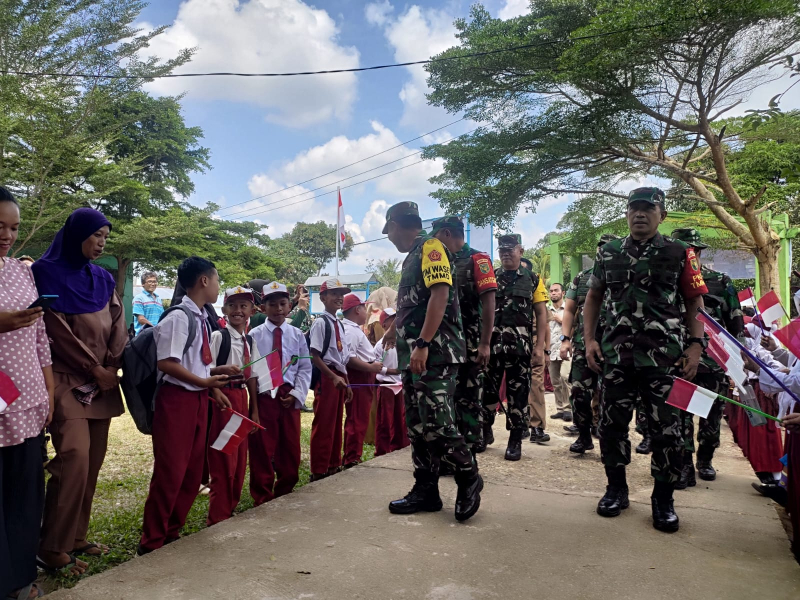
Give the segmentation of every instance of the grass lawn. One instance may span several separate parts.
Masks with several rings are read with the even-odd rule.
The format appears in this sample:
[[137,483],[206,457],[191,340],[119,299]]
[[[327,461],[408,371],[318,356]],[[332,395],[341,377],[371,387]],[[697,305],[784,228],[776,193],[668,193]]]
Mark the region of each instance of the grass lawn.
[[[137,430],[131,417],[127,413],[113,420],[110,430],[107,456],[99,477],[88,535],[90,541],[106,544],[111,548],[110,554],[102,557],[83,558],[89,563],[89,568],[83,577],[98,573],[134,558],[140,537],[144,504],[147,496],[152,469],[152,449],[150,437],[142,434]],[[301,459],[299,487],[308,483],[310,475],[309,466],[309,451],[312,413],[301,413]],[[208,496],[198,495],[188,517],[182,535],[188,535],[206,527],[206,520],[208,509]],[[43,589],[48,592],[63,587],[73,587],[80,578],[63,576],[54,577],[42,576],[39,581]],[[240,503],[236,509],[237,513],[253,508],[253,501],[248,492],[249,470]],[[363,461],[373,458],[374,446],[364,445]]]

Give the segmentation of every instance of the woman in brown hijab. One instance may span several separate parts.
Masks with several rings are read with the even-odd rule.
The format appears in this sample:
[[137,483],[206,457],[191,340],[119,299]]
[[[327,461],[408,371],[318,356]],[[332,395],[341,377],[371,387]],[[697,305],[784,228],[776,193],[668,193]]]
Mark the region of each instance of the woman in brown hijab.
[[51,476],[48,482],[39,551],[39,565],[50,571],[75,562],[75,555],[97,556],[109,552],[107,547],[89,542],[86,538],[98,474],[105,458],[110,420],[124,412],[117,374],[127,339],[124,310],[115,289],[114,279],[107,271],[91,263],[102,254],[112,226],[99,211],[83,207],[72,213],[44,256],[32,266],[40,293],[57,295],[58,299],[44,317],[47,333],[50,338],[55,382],[55,408],[50,430],[56,454],[47,468]]

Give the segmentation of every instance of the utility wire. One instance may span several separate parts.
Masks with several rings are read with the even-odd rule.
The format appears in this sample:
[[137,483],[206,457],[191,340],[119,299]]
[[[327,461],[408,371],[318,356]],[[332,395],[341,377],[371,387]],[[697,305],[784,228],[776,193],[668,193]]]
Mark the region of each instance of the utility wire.
[[562,40],[552,40],[474,53],[413,61],[354,68],[311,71],[270,73],[217,72],[195,73],[172,73],[159,75],[151,74],[138,75],[108,74],[74,73],[42,73],[14,70],[1,70],[0,75],[13,75],[29,77],[68,77],[111,80],[117,79],[128,80],[151,80],[158,79],[218,76],[253,77],[286,77],[372,71],[400,67],[419,65],[493,55],[508,52],[514,52],[532,48],[606,37],[618,34],[657,28],[668,23],[663,22],[658,24],[647,25],[582,36],[573,37]]
[[371,155],[328,172],[311,178],[293,185],[241,202],[223,208],[220,212],[223,212],[229,209],[249,202],[267,197],[302,185],[309,182],[337,172],[393,150],[401,147],[465,120],[466,116],[462,118],[406,141],[380,152]]

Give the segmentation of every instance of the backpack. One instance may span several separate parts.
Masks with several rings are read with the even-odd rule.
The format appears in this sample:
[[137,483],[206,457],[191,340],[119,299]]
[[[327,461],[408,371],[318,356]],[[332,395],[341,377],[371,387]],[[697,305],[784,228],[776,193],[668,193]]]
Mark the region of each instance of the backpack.
[[[222,366],[226,365],[230,354],[232,339],[230,332],[226,328],[220,330],[222,336],[220,346],[217,357],[216,364],[218,366]],[[253,344],[253,338],[248,334],[244,334],[251,352],[252,352]]]
[[[329,320],[325,317],[320,317],[324,320],[325,326],[325,331],[322,350],[319,356],[324,357],[330,346],[332,334],[332,328]],[[312,360],[312,371],[310,389],[315,390],[319,384],[321,379],[321,372]],[[310,330],[305,335],[307,345],[309,349],[311,348],[310,335]]]
[[[154,338],[155,327],[147,327],[127,343],[122,356],[122,366],[123,374],[120,385],[125,398],[127,407],[139,431],[147,435],[152,434],[152,426],[156,395],[161,384],[161,379],[158,375],[156,344]],[[176,305],[164,311],[160,318],[161,321],[171,312],[178,310],[185,313],[189,322],[187,339],[183,352],[187,352],[195,339],[197,327],[194,314],[184,305]]]

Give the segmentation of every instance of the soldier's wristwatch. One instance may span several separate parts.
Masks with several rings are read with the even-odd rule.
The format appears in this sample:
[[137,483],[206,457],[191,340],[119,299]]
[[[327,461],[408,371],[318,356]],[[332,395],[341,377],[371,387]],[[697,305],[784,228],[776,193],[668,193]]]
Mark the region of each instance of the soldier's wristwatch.
[[422,338],[418,338],[415,343],[415,347],[418,348],[423,349],[428,347],[432,344],[431,343],[430,341],[427,341]]
[[559,339],[561,342],[570,341],[572,340],[571,336],[563,335],[561,335]]
[[687,341],[687,347],[692,344],[695,343],[700,344],[701,348],[706,349],[708,346],[708,340],[705,338],[690,337]]

